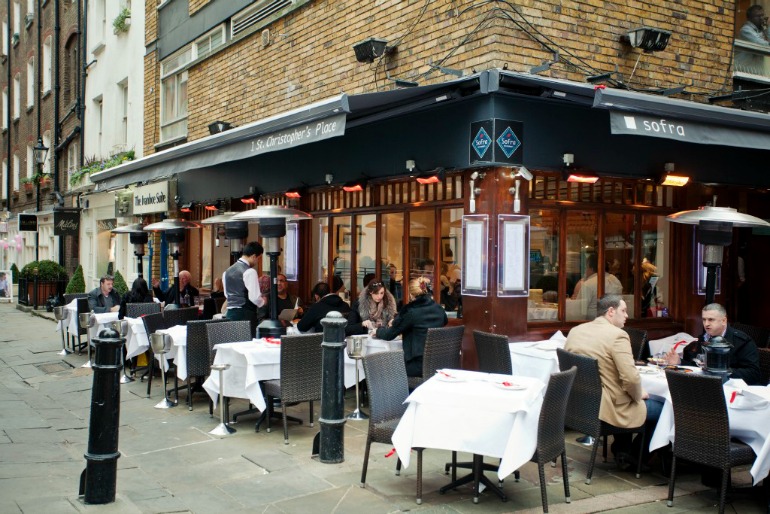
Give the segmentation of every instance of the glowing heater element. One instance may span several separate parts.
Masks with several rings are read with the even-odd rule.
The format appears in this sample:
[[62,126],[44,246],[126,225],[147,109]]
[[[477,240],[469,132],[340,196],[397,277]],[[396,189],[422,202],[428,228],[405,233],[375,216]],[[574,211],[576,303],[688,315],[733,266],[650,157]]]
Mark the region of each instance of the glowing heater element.
[[213,204],[210,204],[205,206],[205,210],[210,211],[217,211],[218,209],[217,205]]
[[256,198],[252,195],[247,195],[242,197],[241,198],[240,200],[243,204],[252,205],[257,203]]
[[440,179],[438,175],[432,175],[430,176],[418,176],[416,179],[417,182],[424,185],[431,184],[439,183]]
[[596,183],[599,179],[599,176],[587,175],[583,175],[572,173],[567,177],[567,182],[583,183],[592,184]]
[[686,185],[689,181],[690,177],[677,175],[668,174],[664,176],[664,177],[660,184],[664,186],[672,186],[681,187]]
[[289,190],[285,192],[285,196],[288,198],[297,199],[301,198],[301,193],[297,190]]
[[363,191],[363,187],[362,184],[358,183],[350,183],[345,185],[344,185],[342,189],[346,192],[359,192]]

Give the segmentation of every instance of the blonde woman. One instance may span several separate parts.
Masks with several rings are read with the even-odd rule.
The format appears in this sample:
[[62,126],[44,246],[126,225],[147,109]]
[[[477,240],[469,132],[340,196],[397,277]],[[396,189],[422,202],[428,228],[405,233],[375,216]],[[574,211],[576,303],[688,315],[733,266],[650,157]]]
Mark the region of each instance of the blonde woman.
[[376,329],[376,337],[385,340],[391,340],[402,334],[404,357],[408,376],[422,376],[422,368],[425,343],[428,329],[445,326],[448,322],[445,310],[433,300],[430,288],[430,279],[423,277],[419,277],[410,281],[408,290],[410,301],[397,315],[390,326]]

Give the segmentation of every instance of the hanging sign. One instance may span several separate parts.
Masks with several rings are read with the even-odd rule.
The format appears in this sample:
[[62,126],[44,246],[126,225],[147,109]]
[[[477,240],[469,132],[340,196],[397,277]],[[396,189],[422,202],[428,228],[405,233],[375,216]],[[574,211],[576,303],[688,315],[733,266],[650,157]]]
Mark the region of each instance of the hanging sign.
[[137,187],[133,190],[133,214],[136,215],[161,212],[167,212],[169,209],[169,199],[170,197],[168,180]]
[[18,214],[18,230],[20,231],[37,232],[37,216],[34,214]]
[[79,209],[58,209],[54,211],[54,236],[65,236],[69,235],[78,236],[79,232],[80,214]]

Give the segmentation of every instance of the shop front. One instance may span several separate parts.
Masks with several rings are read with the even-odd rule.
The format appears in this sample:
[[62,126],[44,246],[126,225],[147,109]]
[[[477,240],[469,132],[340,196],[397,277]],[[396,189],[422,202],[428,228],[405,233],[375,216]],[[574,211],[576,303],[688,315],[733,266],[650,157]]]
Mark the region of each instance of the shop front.
[[[467,366],[474,366],[471,329],[502,333],[519,340],[538,338],[591,318],[591,299],[611,291],[624,295],[632,315],[631,326],[644,326],[653,335],[685,330],[695,333],[703,300],[695,286],[699,267],[692,227],[670,225],[664,216],[715,201],[768,219],[765,186],[758,173],[770,155],[770,121],[767,116],[643,94],[597,89],[590,85],[494,70],[443,84],[338,98],[232,130],[197,141],[92,176],[100,191],[172,176],[178,181],[176,208],[188,203],[228,210],[248,209],[241,199],[295,206],[313,214],[313,221],[299,224],[299,268],[296,292],[305,299],[316,280],[339,283],[354,297],[372,274],[403,300],[408,279],[420,276],[432,277],[434,296],[466,329]],[[196,254],[201,282],[219,274],[229,261],[217,252],[218,227],[212,226],[189,251],[191,258]],[[731,309],[738,248],[727,251],[720,300]],[[659,183],[666,168],[690,178],[690,184],[680,188]],[[746,231],[736,233],[736,241],[762,246],[765,239]],[[318,140],[299,137],[318,130]],[[569,181],[570,174],[585,180]]]

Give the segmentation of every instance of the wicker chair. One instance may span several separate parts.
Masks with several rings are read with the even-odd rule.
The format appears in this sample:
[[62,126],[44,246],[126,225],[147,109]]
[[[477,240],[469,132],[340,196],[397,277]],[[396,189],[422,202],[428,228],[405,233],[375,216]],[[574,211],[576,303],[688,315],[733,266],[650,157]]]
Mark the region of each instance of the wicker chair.
[[753,339],[758,348],[766,348],[770,343],[770,329],[762,327],[744,324],[735,322],[730,324],[733,329],[743,332]]
[[[206,325],[210,361],[210,365],[214,363],[214,345],[231,342],[250,341],[252,337],[250,321],[223,321],[216,323],[210,323]],[[225,419],[229,419],[228,399],[223,397],[223,402],[225,410]],[[210,414],[213,414],[213,404],[210,404]]]
[[[192,398],[193,392],[206,392],[200,387],[205,377],[209,374],[212,359],[211,352],[209,348],[208,337],[206,326],[211,323],[216,323],[219,321],[207,320],[195,321],[187,322],[187,350],[186,354],[187,362],[187,383],[183,388],[188,390],[187,398],[188,410],[193,411]],[[193,378],[198,378],[197,386],[193,386]]]
[[274,407],[274,400],[280,400],[283,413],[284,442],[288,445],[288,427],[286,410],[287,404],[302,402],[309,402],[310,426],[314,427],[313,414],[313,401],[320,401],[322,390],[322,350],[323,334],[309,334],[303,335],[285,336],[281,337],[280,360],[281,379],[264,381],[264,391],[267,398],[267,432],[271,432],[271,419]]
[[188,321],[197,320],[199,310],[197,306],[192,307],[177,309],[171,309],[164,311],[164,315],[168,327],[180,325],[186,325]]
[[149,302],[145,303],[126,303],[126,317],[134,318],[138,318],[145,315],[151,314],[155,314],[161,312],[161,304],[153,302]]
[[[594,438],[594,441],[585,483],[590,485],[600,437],[604,437],[603,457],[605,463],[607,459],[607,435],[635,433],[641,437],[645,436],[645,426],[627,428],[617,427],[600,420],[599,417],[602,389],[597,360],[592,358],[571,353],[561,349],[557,349],[560,370],[564,371],[577,366],[577,374],[566,409],[565,426]],[[641,443],[637,462],[636,477],[640,479],[644,444]]]
[[413,390],[433,375],[437,369],[448,368],[455,369],[460,368],[461,348],[464,329],[464,326],[449,326],[438,328],[428,328],[423,359],[423,376],[419,377],[408,377],[409,389]]
[[544,467],[545,463],[555,461],[557,457],[561,457],[565,498],[566,503],[570,503],[569,479],[567,466],[564,429],[567,405],[575,378],[578,373],[577,367],[573,366],[568,370],[552,374],[548,384],[539,417],[536,450],[530,462],[536,462],[538,466],[543,512],[548,513],[548,505]]
[[722,477],[719,508],[720,514],[725,511],[725,498],[730,479],[730,469],[735,466],[754,463],[756,456],[750,446],[730,440],[729,420],[721,378],[705,375],[666,371],[666,376],[673,405],[676,436],[673,446],[673,455],[669,485],[668,506],[672,508],[675,483],[677,457],[696,463],[722,470]]
[[[407,407],[404,401],[409,396],[409,391],[404,360],[403,351],[391,351],[367,355],[362,359],[369,393],[370,415],[361,479],[361,486],[365,487],[371,444],[376,443],[392,445],[391,439],[396,428]],[[414,448],[417,452],[417,481],[416,500],[417,504],[422,504],[422,448]],[[397,458],[396,469],[396,475],[400,474],[401,460]]]
[[760,371],[763,382],[766,386],[770,380],[770,348],[757,348],[758,352]]
[[86,293],[73,293],[69,294],[64,294],[64,299],[65,305],[67,305],[75,299],[86,298],[87,298],[88,294]]
[[511,353],[510,355],[509,342],[507,336],[483,332],[478,330],[474,330],[473,335],[479,364],[478,367],[480,372],[494,373],[512,375]]
[[[158,330],[168,328],[167,323],[162,312],[161,313],[149,314],[142,317],[143,322],[148,339]],[[151,347],[148,351],[148,370],[146,376],[148,376],[147,397],[150,398],[151,386],[153,377],[153,373],[155,365],[155,359]],[[175,384],[177,381],[175,377]]]
[[627,332],[629,336],[634,359],[642,361],[647,359],[650,355],[648,342],[647,331],[639,329],[629,328],[622,329]]

